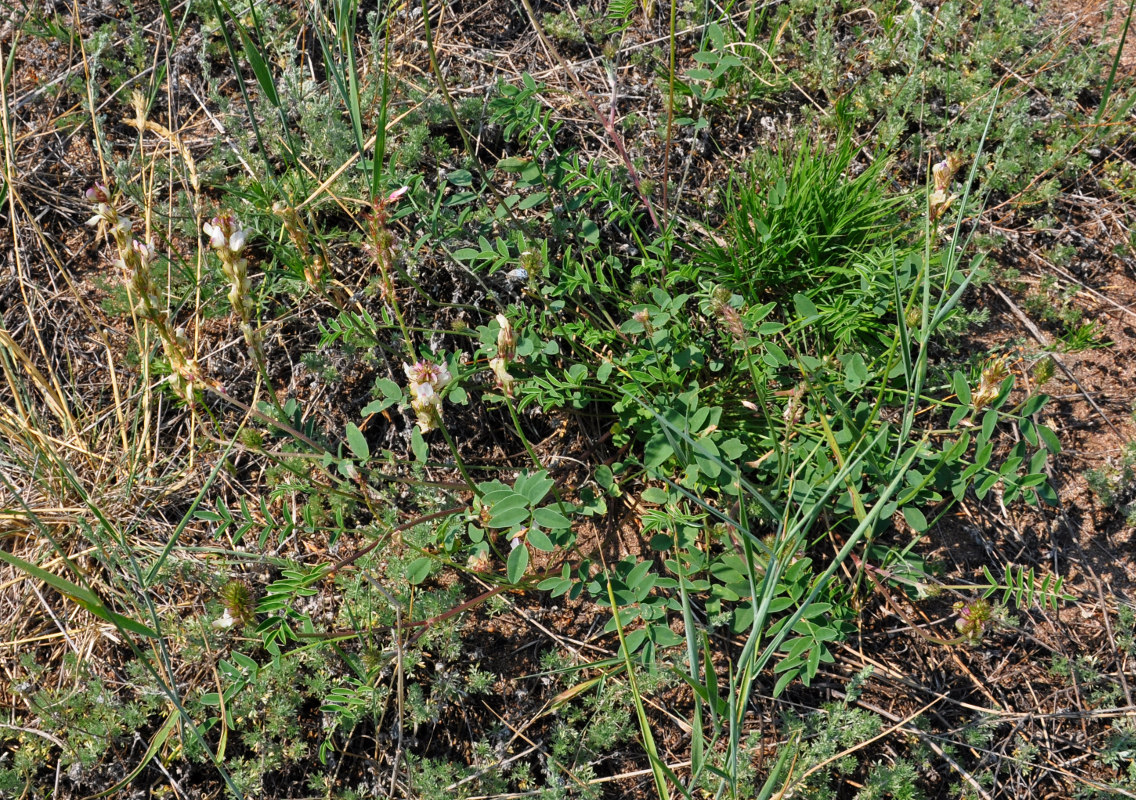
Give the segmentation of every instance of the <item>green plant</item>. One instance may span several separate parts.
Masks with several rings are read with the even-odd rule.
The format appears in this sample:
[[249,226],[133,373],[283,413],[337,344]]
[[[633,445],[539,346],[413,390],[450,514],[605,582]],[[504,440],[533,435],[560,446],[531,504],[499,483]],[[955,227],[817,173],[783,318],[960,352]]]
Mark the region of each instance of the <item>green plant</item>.
[[[792,792],[819,798],[836,798],[833,780],[851,774],[859,765],[855,751],[877,737],[883,726],[879,716],[853,706],[859,695],[859,685],[870,676],[871,670],[867,669],[854,678],[844,700],[825,704],[822,708],[803,717],[791,712],[784,723],[790,756],[779,759],[778,769],[767,780],[764,796],[768,795],[770,787],[779,784],[778,790],[782,796]],[[901,760],[890,765],[874,764],[867,770],[866,780],[855,796],[859,800],[870,800],[886,797],[916,800],[924,796],[917,786],[917,768],[911,761]]]
[[1070,326],[1062,338],[1062,342],[1067,352],[1076,352],[1087,349],[1111,347],[1112,343],[1105,339],[1104,327],[1099,322],[1089,322],[1077,325]]
[[1116,511],[1125,516],[1130,524],[1136,524],[1136,443],[1129,442],[1125,447],[1120,457],[1112,460],[1104,466],[1087,472],[1085,476],[1089,486],[1101,504]]
[[[1115,67],[1106,79],[1097,47],[1041,28],[1037,10],[1005,0],[931,7],[881,0],[847,10],[830,1],[565,4],[485,27],[484,10],[341,2],[303,6],[224,0],[175,8],[160,0],[151,26],[138,14],[86,37],[48,14],[23,8],[19,30],[83,50],[55,84],[28,90],[30,62],[14,37],[0,73],[4,209],[11,217],[16,278],[0,309],[0,478],[5,536],[0,584],[38,610],[6,646],[31,650],[12,671],[18,704],[2,731],[13,752],[0,760],[0,792],[45,796],[75,769],[74,793],[125,793],[190,774],[204,792],[249,796],[599,796],[629,792],[649,767],[656,796],[830,796],[847,776],[863,798],[929,795],[930,759],[982,751],[971,789],[996,775],[997,717],[961,718],[957,686],[940,699],[952,728],[925,736],[921,718],[896,722],[859,701],[860,675],[841,702],[816,702],[847,662],[845,642],[897,591],[903,610],[950,591],[929,625],[907,620],[921,648],[975,647],[973,663],[1011,640],[1029,649],[1029,611],[1075,600],[1061,573],[1017,563],[996,545],[966,554],[967,579],[939,576],[927,552],[950,545],[958,505],[1056,504],[1049,463],[1061,450],[1045,394],[1023,392],[1009,348],[966,339],[987,312],[965,306],[1014,222],[1040,233],[1063,223],[1068,190],[1097,191],[1085,167],[1130,195],[1124,132],[1132,85]],[[110,319],[101,321],[80,279],[100,269],[73,245],[68,204],[40,213],[28,199],[40,167],[26,155],[53,138],[20,126],[44,118],[66,130],[65,143],[93,138],[124,196],[92,195],[128,270],[133,300],[108,281]],[[1043,741],[1105,741],[1089,762],[1131,784],[1130,731],[1118,724],[1103,737],[1034,737],[1029,726],[1065,724],[1031,707],[1000,754],[1022,771],[1045,772]],[[1101,343],[1070,287],[1043,275],[1021,305],[1074,349]],[[1110,664],[1073,652],[1063,664],[1091,704],[1120,704]],[[1102,501],[1130,511],[1127,461],[1090,478]],[[787,700],[799,704],[773,754],[756,716]],[[504,43],[531,40],[528,24],[554,61],[525,52],[526,73],[509,75]],[[186,56],[200,69],[204,114],[183,117]],[[127,82],[141,89],[124,138],[117,94]],[[167,253],[130,243],[129,207]],[[58,655],[89,630],[96,637],[89,664]],[[1132,609],[1120,607],[1116,647],[1132,651]],[[184,405],[155,390],[154,374],[171,373]],[[217,127],[214,147],[199,146],[198,121]],[[83,111],[38,114],[39,97]],[[94,327],[69,341],[77,308]],[[99,753],[131,765],[109,779]],[[1055,362],[1041,360],[1034,377],[1044,385]]]
[[1120,723],[1113,727],[1112,733],[1106,746],[1100,756],[1100,761],[1117,772],[1122,786],[1129,788],[1136,785],[1136,733],[1130,724]]
[[848,173],[858,152],[846,137],[833,152],[819,144],[801,145],[791,162],[783,150],[757,159],[746,178],[733,184],[725,202],[730,211],[726,246],[711,245],[696,256],[691,278],[699,283],[721,283],[740,295],[748,306],[772,300],[782,302],[804,292],[820,315],[813,328],[826,339],[818,344],[821,352],[829,351],[829,341],[845,345],[864,342],[880,330],[879,321],[887,313],[893,265],[901,262],[914,250],[915,240],[900,224],[898,213],[904,198],[886,193],[884,180],[888,160],[877,157],[853,178]]

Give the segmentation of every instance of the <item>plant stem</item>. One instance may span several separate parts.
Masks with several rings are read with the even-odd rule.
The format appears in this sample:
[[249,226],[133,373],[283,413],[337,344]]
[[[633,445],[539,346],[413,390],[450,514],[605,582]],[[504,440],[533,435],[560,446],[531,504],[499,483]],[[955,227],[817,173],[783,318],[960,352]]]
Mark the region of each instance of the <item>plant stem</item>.
[[515,429],[519,438],[533,463],[538,470],[543,470],[544,467],[527,438],[522,429],[520,420],[511,397],[504,393],[504,401],[509,412]]
[[443,421],[438,427],[446,441],[454,457],[457,468],[471,490],[476,494],[478,493],[476,485],[467,472],[456,445]]

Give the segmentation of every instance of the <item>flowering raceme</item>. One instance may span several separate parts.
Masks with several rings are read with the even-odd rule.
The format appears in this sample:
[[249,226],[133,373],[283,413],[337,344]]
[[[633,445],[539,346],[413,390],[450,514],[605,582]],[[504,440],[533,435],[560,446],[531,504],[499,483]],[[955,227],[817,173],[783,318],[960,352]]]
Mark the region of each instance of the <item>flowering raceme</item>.
[[249,322],[250,310],[247,306],[247,299],[251,288],[247,272],[247,260],[239,255],[244,248],[247,240],[247,234],[237,219],[228,213],[216,217],[203,225],[203,231],[210,239],[211,246],[217,251],[222,263],[222,268],[231,285],[228,297],[232,306],[244,322]]
[[937,221],[949,208],[958,197],[950,192],[950,185],[955,173],[961,164],[956,157],[952,156],[932,166],[934,189],[929,198],[929,217],[932,222]]
[[426,433],[439,427],[442,423],[442,403],[440,391],[451,382],[452,377],[446,365],[425,361],[419,361],[414,364],[402,364],[408,380],[411,399],[411,406],[417,415],[417,423],[422,433]]
[[509,319],[504,314],[499,314],[495,316],[499,327],[497,338],[497,356],[489,360],[489,367],[493,374],[498,387],[508,396],[512,397],[512,387],[515,381],[514,377],[508,371],[509,362],[516,358],[516,339],[515,332]]
[[196,387],[201,381],[199,366],[191,354],[192,350],[182,330],[172,328],[167,311],[162,308],[159,296],[151,278],[151,267],[156,257],[156,250],[152,242],[142,242],[133,238],[133,222],[127,217],[118,213],[109,190],[104,184],[97,183],[85,192],[85,197],[94,207],[95,214],[87,221],[89,225],[106,225],[114,238],[119,256],[117,264],[124,272],[133,297],[135,312],[149,323],[158,335],[171,369],[169,383],[176,394],[192,404],[195,398]]
[[251,284],[248,274],[248,260],[240,254],[245,249],[248,234],[236,217],[229,212],[215,217],[209,222],[204,223],[203,230],[220,259],[223,271],[230,284],[228,298],[233,309],[240,319],[240,329],[254,358],[263,366],[265,360],[261,336],[253,324],[253,313],[251,297]]

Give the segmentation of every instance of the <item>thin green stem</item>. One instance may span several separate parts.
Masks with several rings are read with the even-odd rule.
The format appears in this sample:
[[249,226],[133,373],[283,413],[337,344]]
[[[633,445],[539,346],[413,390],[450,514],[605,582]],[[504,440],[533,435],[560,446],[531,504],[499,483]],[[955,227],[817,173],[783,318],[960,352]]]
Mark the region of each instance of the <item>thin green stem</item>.
[[517,434],[534,465],[539,470],[543,470],[544,466],[531,445],[523,431],[520,420],[511,397],[507,393],[503,392],[504,402],[508,410]]
[[456,444],[443,421],[438,427],[442,434],[455,460],[455,464],[471,491],[477,493],[476,485],[469,475],[458,451]]
[[670,7],[669,27],[668,82],[667,113],[665,145],[664,150],[664,169],[662,193],[662,210],[665,217],[669,213],[669,202],[670,155],[673,137],[675,80],[676,64],[676,24],[677,0],[671,0]]

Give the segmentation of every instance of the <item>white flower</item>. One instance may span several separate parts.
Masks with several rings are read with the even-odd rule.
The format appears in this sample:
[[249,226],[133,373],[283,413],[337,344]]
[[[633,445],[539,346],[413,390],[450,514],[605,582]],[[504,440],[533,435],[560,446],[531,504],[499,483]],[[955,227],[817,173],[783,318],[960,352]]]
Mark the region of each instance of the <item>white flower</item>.
[[209,237],[211,246],[218,250],[226,250],[235,255],[245,248],[247,237],[247,232],[243,230],[240,222],[230,212],[215,217],[209,222],[203,224],[203,232]]
[[[93,216],[87,220],[87,225],[93,227],[105,222],[109,225],[117,225],[119,220],[117,213],[114,208],[106,203],[99,203],[95,208],[95,212]],[[130,220],[126,220],[128,225]]]
[[452,378],[445,364],[437,364],[426,361],[420,361],[413,364],[404,363],[403,368],[408,380],[410,394],[412,400],[411,405],[417,416],[417,422],[423,434],[440,426],[442,419],[442,402],[439,391],[451,382]]
[[411,384],[431,384],[434,389],[440,389],[449,384],[452,378],[446,365],[425,361],[420,361],[413,364],[403,364],[405,374]]
[[203,225],[203,231],[210,239],[211,246],[216,249],[220,249],[226,247],[226,240],[225,235],[220,225],[208,222]]
[[929,218],[934,221],[940,218],[949,208],[958,197],[957,195],[951,194],[941,189],[937,189],[931,193],[929,200]]
[[511,396],[512,392],[512,385],[515,379],[507,370],[507,363],[505,359],[499,357],[490,359],[489,365],[497,381],[498,386],[507,394]]

